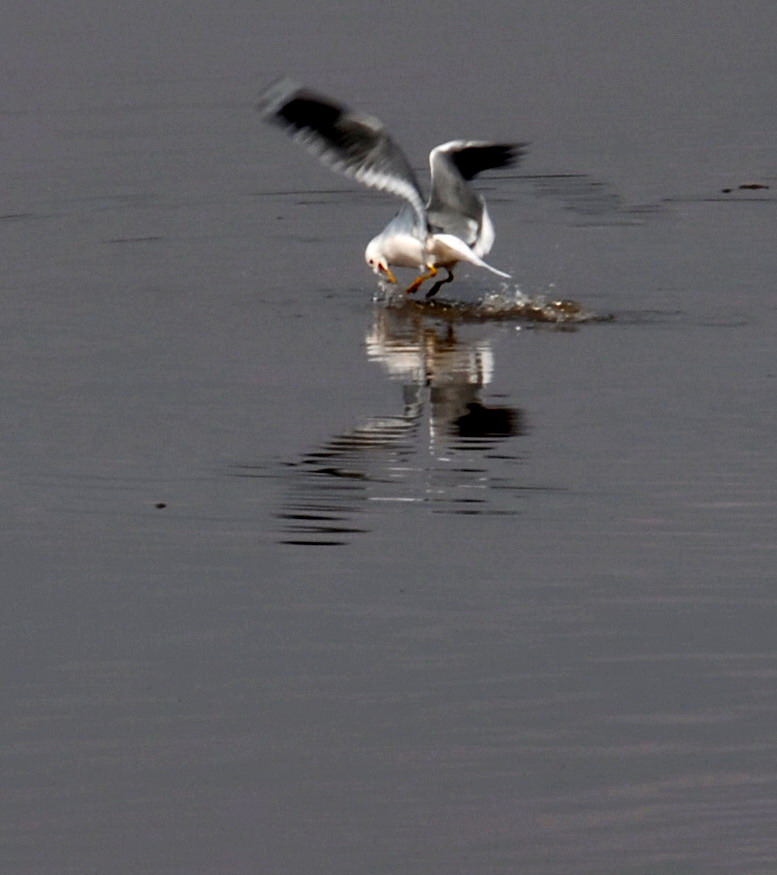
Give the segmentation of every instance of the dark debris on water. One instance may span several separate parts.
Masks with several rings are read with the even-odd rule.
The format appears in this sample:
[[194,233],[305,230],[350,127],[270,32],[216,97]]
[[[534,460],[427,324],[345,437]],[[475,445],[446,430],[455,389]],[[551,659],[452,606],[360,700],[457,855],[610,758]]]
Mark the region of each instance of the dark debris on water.
[[611,321],[612,315],[598,315],[586,310],[578,303],[569,299],[563,299],[547,301],[542,299],[516,299],[495,295],[476,302],[465,302],[439,298],[428,300],[404,297],[390,298],[385,302],[386,307],[402,315],[416,315],[442,319],[453,323],[482,322],[521,322],[570,326],[587,322]]

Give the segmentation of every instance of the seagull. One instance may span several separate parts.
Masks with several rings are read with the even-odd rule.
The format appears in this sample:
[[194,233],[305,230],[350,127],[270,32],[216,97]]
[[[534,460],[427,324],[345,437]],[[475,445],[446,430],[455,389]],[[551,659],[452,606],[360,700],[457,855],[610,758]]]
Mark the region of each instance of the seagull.
[[443,285],[454,280],[453,268],[460,262],[466,262],[488,270],[502,278],[510,275],[486,263],[482,257],[491,251],[496,235],[483,197],[468,183],[482,171],[515,165],[524,152],[525,144],[515,143],[503,144],[472,140],[453,140],[437,146],[430,152],[431,194],[426,202],[407,158],[375,117],[356,112],[328,97],[309,90],[284,77],[270,85],[261,97],[257,108],[265,120],[279,127],[314,154],[325,164],[367,186],[393,195],[405,201],[398,213],[366,247],[365,260],[375,274],[391,283],[397,282],[390,266],[414,268],[419,274],[406,290],[407,294],[415,293],[425,281],[436,277],[442,267],[448,276],[435,282],[425,296],[432,298]]

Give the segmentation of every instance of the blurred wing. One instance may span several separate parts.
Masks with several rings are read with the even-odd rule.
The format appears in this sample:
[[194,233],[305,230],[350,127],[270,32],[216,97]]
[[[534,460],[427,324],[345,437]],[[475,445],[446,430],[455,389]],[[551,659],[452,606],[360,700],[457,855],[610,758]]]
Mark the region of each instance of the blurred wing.
[[323,163],[371,188],[387,192],[409,202],[423,227],[426,223],[425,210],[421,193],[413,172],[404,154],[388,135],[380,121],[370,116],[358,114],[326,97],[307,90],[287,79],[283,79],[270,86],[262,96],[257,107],[265,120],[280,127],[319,158]]

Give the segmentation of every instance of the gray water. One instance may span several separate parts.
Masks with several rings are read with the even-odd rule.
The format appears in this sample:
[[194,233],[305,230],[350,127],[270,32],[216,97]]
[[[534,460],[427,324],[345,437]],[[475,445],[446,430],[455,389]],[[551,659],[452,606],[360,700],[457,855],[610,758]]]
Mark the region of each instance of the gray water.
[[[1,35],[2,447],[2,800],[0,870],[10,873],[525,873],[529,875],[777,873],[776,343],[777,7],[771,0],[668,2],[364,3],[83,3],[17,5],[4,11]],[[385,306],[361,257],[365,243],[392,216],[395,203],[336,176],[260,121],[252,106],[266,83],[283,72],[382,117],[422,175],[429,147],[457,136],[530,142],[523,165],[482,179],[498,235],[490,262],[515,276],[506,284],[474,269],[443,289],[450,307]],[[556,324],[504,316],[514,303],[571,299],[592,319]]]

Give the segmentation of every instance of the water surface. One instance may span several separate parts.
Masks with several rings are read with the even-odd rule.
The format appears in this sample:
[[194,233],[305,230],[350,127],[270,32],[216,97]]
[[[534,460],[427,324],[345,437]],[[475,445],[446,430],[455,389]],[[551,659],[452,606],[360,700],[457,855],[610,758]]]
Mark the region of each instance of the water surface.
[[[9,12],[3,30],[3,313],[2,318],[3,792],[0,868],[10,873],[87,872],[580,873],[772,873],[777,870],[775,507],[775,102],[774,4],[720,0],[682,10],[662,4],[524,3],[497,11],[459,3],[299,5],[286,11],[249,3],[107,9],[90,1],[51,11],[29,4]],[[511,284],[471,271],[444,288],[450,307],[385,306],[362,260],[363,245],[392,215],[393,203],[337,177],[261,124],[252,106],[265,83],[284,71],[382,117],[422,174],[429,147],[459,135],[531,142],[521,167],[482,180],[498,235],[491,263],[514,274]],[[505,306],[567,299],[592,319],[540,323]]]

